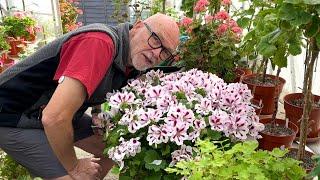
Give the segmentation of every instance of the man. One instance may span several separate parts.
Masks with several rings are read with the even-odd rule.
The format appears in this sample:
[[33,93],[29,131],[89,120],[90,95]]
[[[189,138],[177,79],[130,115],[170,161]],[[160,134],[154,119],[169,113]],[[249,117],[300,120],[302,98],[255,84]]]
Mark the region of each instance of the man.
[[[116,27],[110,27],[99,24],[95,24],[82,27],[61,37],[42,48],[35,53],[6,71],[0,75],[0,148],[10,155],[18,162],[27,168],[33,175],[47,179],[75,179],[84,180],[104,177],[112,165],[111,161],[102,155],[104,147],[101,136],[93,135],[91,127],[91,118],[87,117],[84,113],[88,107],[98,105],[104,102],[106,93],[121,88],[127,80],[132,69],[141,71],[154,66],[165,60],[171,60],[179,41],[179,29],[174,20],[162,14],[157,14],[143,21],[139,21],[132,27],[127,24],[122,24]],[[77,159],[74,149],[75,145],[93,154],[98,158]]]

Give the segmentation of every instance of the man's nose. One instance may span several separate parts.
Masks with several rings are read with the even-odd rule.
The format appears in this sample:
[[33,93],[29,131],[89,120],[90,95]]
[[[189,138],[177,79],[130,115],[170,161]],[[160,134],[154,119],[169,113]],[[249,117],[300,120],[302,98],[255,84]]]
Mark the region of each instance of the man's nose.
[[159,49],[152,49],[153,57],[153,58],[157,60],[157,63],[160,62],[160,58],[161,48],[157,48]]

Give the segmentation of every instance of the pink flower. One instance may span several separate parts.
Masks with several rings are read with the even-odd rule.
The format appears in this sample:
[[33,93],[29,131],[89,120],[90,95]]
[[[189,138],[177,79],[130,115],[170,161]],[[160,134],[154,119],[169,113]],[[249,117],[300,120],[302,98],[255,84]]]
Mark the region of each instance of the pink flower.
[[181,22],[181,25],[186,28],[191,24],[192,24],[193,21],[192,18],[186,17],[184,17]]
[[218,34],[216,35],[220,35],[220,36],[224,34],[228,29],[228,25],[226,24],[220,24],[217,29],[216,33]]
[[209,1],[207,0],[199,0],[196,4],[194,8],[194,10],[198,13],[206,10],[206,8],[209,4]]
[[224,6],[228,6],[231,5],[231,0],[221,0],[221,4]]
[[208,115],[212,110],[212,104],[210,100],[206,98],[205,98],[201,99],[201,100],[200,104],[196,104],[195,106],[196,112],[202,115]]
[[233,27],[231,29],[234,33],[238,34],[242,34],[242,28],[241,28],[237,26]]
[[215,19],[220,20],[226,20],[230,18],[228,13],[227,12],[222,10],[223,11],[221,11],[217,13],[216,12]]
[[25,17],[25,13],[18,11],[16,12],[15,13],[14,11],[13,16],[19,19],[23,19]]
[[173,133],[170,139],[171,141],[176,143],[178,145],[183,145],[183,141],[186,140],[188,140],[189,137],[188,136],[187,131],[189,127],[186,123],[180,122],[182,123],[178,123],[173,129]]
[[77,13],[81,15],[83,14],[83,13],[82,9],[77,9]]
[[153,126],[149,126],[148,134],[147,138],[147,142],[148,140],[150,146],[152,146],[154,144],[158,145],[156,144],[167,143],[169,139],[169,138],[172,134],[172,130],[170,126],[166,125],[162,125],[159,127],[155,125],[151,125]]
[[26,28],[26,31],[30,34],[34,34],[34,30],[32,26],[30,26]]
[[187,161],[192,159],[193,158],[192,154],[193,155],[192,147],[190,146],[182,145],[181,148],[182,149],[176,150],[175,151],[171,153],[172,157],[172,163],[171,161],[170,166],[172,166],[176,164],[178,162],[183,160]]
[[83,26],[83,23],[81,22],[77,22],[78,27]]
[[122,93],[118,92],[120,93],[117,93],[110,98],[110,106],[118,108],[124,103],[128,103],[129,104],[133,103],[135,99],[135,95],[131,92],[130,93],[126,92]]
[[206,126],[206,124],[204,120],[200,120],[198,119],[194,121],[194,127],[197,129],[204,129]]
[[234,27],[238,26],[237,22],[232,19],[230,19],[228,23],[229,25],[229,27]]
[[42,27],[37,25],[37,26],[34,27],[35,32],[38,32],[36,33],[41,32],[42,32]]
[[226,112],[219,110],[217,111],[215,111],[212,116],[209,117],[209,124],[211,125],[211,129],[213,130],[220,131],[224,131],[225,123],[229,121],[229,116]]
[[208,15],[206,15],[205,18],[205,22],[208,23],[212,22],[214,20],[214,16]]

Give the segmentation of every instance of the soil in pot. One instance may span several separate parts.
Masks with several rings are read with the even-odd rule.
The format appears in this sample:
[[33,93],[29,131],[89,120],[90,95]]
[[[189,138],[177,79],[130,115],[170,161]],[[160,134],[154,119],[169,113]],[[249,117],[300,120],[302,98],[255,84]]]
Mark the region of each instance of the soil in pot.
[[[279,80],[277,80],[277,77],[272,75],[266,75],[266,79],[263,83],[262,76],[260,75],[257,77],[258,76],[256,74],[248,75],[243,78],[243,83],[248,85],[248,87],[252,92],[255,86],[255,92],[253,93],[254,97],[254,99],[258,100],[262,100],[263,108],[262,107],[261,115],[269,115],[273,113],[275,107],[274,100],[276,96],[279,96],[286,81],[283,78],[279,77]],[[278,81],[278,86],[276,87],[275,85],[277,81]]]
[[279,148],[283,146],[287,148],[291,147],[292,143],[295,138],[298,131],[298,127],[293,123],[292,122],[288,122],[288,128],[285,127],[285,121],[280,119],[276,119],[276,126],[271,125],[272,119],[273,118],[265,118],[267,119],[262,119],[259,121],[265,125],[265,130],[259,133],[263,137],[260,139],[258,139],[260,149],[268,150],[272,150],[274,148],[279,147]]
[[[293,94],[289,94],[284,97],[284,107],[286,115],[286,116],[289,120],[290,121],[294,123],[299,127],[301,122],[300,120],[303,114],[303,103],[304,105],[303,98],[303,94],[301,93],[291,93]],[[320,106],[319,102],[320,100],[320,96],[314,95],[313,96],[313,101],[314,101],[312,110],[309,119],[309,124],[308,126],[310,130],[308,134],[308,139],[319,139],[320,123]],[[299,132],[298,135],[296,136],[299,136]]]
[[[305,169],[306,169],[307,172],[309,172],[314,168],[316,163],[315,162],[312,158],[312,157],[314,154],[310,152],[306,151],[305,150],[305,155],[303,159],[301,160],[302,162],[300,165]],[[290,148],[288,154],[287,152],[286,157],[291,157],[289,158],[297,159],[298,149],[294,148]]]

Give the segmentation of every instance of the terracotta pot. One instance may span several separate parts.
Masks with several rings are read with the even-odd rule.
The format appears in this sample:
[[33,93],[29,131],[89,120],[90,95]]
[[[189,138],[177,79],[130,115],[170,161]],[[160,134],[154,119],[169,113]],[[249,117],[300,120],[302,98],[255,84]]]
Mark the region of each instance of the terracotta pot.
[[237,68],[234,70],[236,77],[236,79],[235,77],[234,83],[241,82],[243,77],[244,77],[245,73],[246,72],[241,69]]
[[243,75],[251,75],[252,73],[251,69],[247,68],[242,68],[238,67],[240,68],[236,68],[241,70],[244,71],[245,74]]
[[[295,132],[291,135],[287,136],[281,136],[263,133],[264,132],[260,132],[260,135],[263,137],[260,139],[258,139],[259,144],[259,148],[266,150],[271,150],[277,147],[279,147],[283,146],[287,148],[291,147],[294,140],[298,131],[298,127],[294,124],[295,123],[289,122],[287,126]],[[271,122],[272,118],[265,118],[267,119],[262,119],[258,122],[265,124],[267,124]],[[280,119],[276,119],[276,124],[278,125],[285,126],[285,120]]]
[[[304,97],[302,93],[291,93],[293,94],[289,94],[284,97],[284,107],[286,116],[290,121],[294,123],[299,127],[301,122],[300,120],[303,114],[303,107],[298,106],[291,104],[292,100],[296,99],[300,99]],[[320,126],[320,108],[313,107],[309,118],[309,127],[311,130],[308,134],[308,138],[314,138],[319,136]],[[317,102],[320,100],[320,96],[314,95],[313,94],[314,101]],[[296,136],[299,136],[299,132],[298,135]]]
[[[279,96],[279,95],[281,92],[286,81],[283,78],[279,77],[280,82],[277,87],[277,95],[276,92],[276,88],[275,86],[261,85],[257,85],[254,94],[254,99],[259,100],[261,99],[263,104],[263,109],[262,107],[261,115],[269,115],[273,113],[275,107],[274,102],[274,97]],[[247,84],[249,89],[252,91],[254,86],[254,83],[252,83],[249,81],[247,80],[252,79],[257,77],[256,73],[251,75],[246,75],[243,79],[242,83]],[[268,77],[274,79],[278,78],[277,77],[272,75],[265,75]]]
[[9,55],[13,56],[17,56],[23,49],[22,47],[19,47],[19,45],[23,44],[22,39],[17,39],[10,37],[8,38],[8,42],[11,48],[10,49]]

